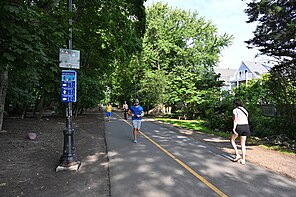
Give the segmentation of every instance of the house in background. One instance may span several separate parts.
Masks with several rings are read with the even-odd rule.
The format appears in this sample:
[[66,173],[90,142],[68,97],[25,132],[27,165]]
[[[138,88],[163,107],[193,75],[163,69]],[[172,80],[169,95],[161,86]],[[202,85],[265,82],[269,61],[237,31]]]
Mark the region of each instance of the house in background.
[[231,78],[234,74],[236,70],[237,69],[223,68],[214,68],[215,73],[219,75],[220,75],[219,80],[222,81],[223,81],[223,86],[221,88],[222,90],[226,90],[227,91],[231,89],[231,82],[230,80]]
[[264,62],[258,62],[246,61],[242,61],[241,65],[240,66],[235,72],[232,77],[230,77],[231,88],[240,86],[241,84],[245,84],[247,85],[249,80],[255,79],[259,79],[261,76],[262,75],[269,72],[274,65],[268,61]]

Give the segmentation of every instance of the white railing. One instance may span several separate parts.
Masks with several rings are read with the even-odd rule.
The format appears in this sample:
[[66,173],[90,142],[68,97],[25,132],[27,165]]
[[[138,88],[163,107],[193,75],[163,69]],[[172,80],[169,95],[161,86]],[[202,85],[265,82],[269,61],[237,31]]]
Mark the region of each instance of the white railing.
[[251,80],[253,78],[253,74],[251,73],[242,73],[241,76],[236,76],[230,77],[230,81],[232,82],[236,81],[240,81]]

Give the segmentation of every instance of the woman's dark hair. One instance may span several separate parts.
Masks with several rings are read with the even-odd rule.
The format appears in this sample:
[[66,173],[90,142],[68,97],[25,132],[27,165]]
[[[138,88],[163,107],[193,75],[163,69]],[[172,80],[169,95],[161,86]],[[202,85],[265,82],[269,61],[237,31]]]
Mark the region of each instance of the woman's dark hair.
[[236,107],[240,107],[241,106],[242,108],[243,104],[242,101],[240,99],[236,99],[233,101],[233,105]]

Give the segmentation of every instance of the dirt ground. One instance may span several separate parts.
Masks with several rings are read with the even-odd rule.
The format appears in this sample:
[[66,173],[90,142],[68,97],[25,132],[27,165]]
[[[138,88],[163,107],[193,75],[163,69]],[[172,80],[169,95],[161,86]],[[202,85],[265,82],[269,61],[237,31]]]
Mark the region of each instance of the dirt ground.
[[[74,139],[77,157],[82,163],[78,171],[64,171],[54,172],[57,166],[63,150],[63,141],[64,137],[63,132],[65,128],[65,119],[48,117],[40,121],[32,118],[24,119],[10,117],[5,119],[3,131],[0,132],[0,153],[1,157],[0,178],[0,197],[7,197],[25,196],[32,197],[45,197],[82,196],[86,197],[91,196],[110,196],[109,186],[108,159],[106,155],[106,150],[103,114],[99,114],[94,112],[90,112],[74,120],[74,131],[75,129]],[[32,141],[26,138],[27,133],[32,132],[37,134],[36,140]]]
[[[104,119],[103,114],[94,111],[90,111],[74,120],[75,136],[74,134],[76,153],[79,159],[82,163],[78,171],[63,171],[55,172],[58,162],[63,150],[63,130],[65,127],[65,119],[49,117],[40,121],[33,118],[23,119],[10,117],[5,119],[3,131],[0,132],[0,152],[1,156],[0,177],[0,197],[7,197],[25,196],[32,197],[64,197],[81,196],[85,197],[96,196],[110,196],[110,185],[108,167],[108,162],[105,137]],[[248,146],[247,161],[257,164],[275,172],[289,177],[296,180],[296,156],[292,155],[286,155],[281,153],[256,146]],[[162,125],[182,134],[197,140],[201,140],[210,144],[227,153],[233,153],[229,141],[215,136],[174,127],[151,119],[149,120]],[[26,139],[26,135],[30,132],[37,133],[37,139],[33,141]]]

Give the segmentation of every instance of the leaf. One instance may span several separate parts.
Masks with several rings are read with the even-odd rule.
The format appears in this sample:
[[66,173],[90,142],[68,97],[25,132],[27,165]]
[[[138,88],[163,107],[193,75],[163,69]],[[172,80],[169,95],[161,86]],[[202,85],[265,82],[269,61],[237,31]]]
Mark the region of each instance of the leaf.
[[5,52],[3,53],[3,57],[7,59],[8,61],[12,62],[17,58],[13,55]]

